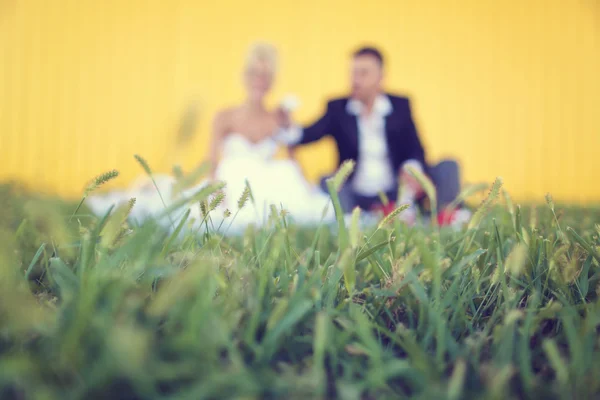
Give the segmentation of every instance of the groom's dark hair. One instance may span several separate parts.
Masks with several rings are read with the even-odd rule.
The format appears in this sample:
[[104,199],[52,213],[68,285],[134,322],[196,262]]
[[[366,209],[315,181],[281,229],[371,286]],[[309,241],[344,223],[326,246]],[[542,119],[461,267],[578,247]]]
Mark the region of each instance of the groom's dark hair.
[[362,47],[355,51],[353,55],[353,57],[365,56],[370,56],[375,57],[381,66],[383,66],[384,60],[382,54],[378,49],[374,47],[366,46],[367,47]]

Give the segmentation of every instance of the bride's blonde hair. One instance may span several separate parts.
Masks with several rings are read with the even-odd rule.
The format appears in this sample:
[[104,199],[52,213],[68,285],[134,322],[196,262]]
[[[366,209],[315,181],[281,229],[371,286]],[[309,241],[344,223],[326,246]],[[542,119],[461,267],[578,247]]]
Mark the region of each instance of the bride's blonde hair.
[[278,68],[278,52],[274,46],[265,42],[255,42],[250,48],[247,54],[245,66],[246,71],[254,65],[259,64],[266,65],[270,72],[272,77],[274,77]]

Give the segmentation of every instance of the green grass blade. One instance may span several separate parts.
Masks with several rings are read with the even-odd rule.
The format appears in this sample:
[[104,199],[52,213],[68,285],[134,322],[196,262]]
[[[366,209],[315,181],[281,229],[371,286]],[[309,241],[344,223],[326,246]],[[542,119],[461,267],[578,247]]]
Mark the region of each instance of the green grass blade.
[[78,289],[80,284],[77,276],[73,272],[70,268],[68,268],[62,260],[58,258],[51,258],[50,263],[50,273],[52,278],[57,285],[60,291],[62,297],[69,297],[73,295]]
[[589,272],[592,265],[593,260],[593,256],[589,255],[583,265],[583,268],[580,275],[578,279],[578,285],[580,289],[583,298],[587,297],[589,290]]
[[292,332],[292,328],[304,318],[306,317],[313,307],[313,303],[309,300],[305,299],[306,300],[301,300],[294,304],[290,304],[289,310],[279,322],[270,330],[266,332],[265,337],[262,343],[262,347],[264,351],[264,356],[266,360],[270,360],[277,348],[278,342],[284,335]]
[[164,257],[170,249],[171,245],[175,239],[175,238],[179,236],[183,228],[189,217],[191,210],[192,209],[188,209],[185,213],[183,217],[181,219],[176,228],[171,234],[165,243],[162,249],[161,253],[161,257]]
[[561,356],[558,347],[553,339],[548,339],[543,342],[542,347],[552,367],[556,373],[558,381],[563,385],[567,383],[569,378],[568,365],[565,361]]
[[29,279],[30,275],[39,259],[43,253],[47,243],[43,243],[38,249],[32,260],[29,265],[25,273],[25,279]]
[[317,385],[316,391],[318,396],[324,396],[326,388],[326,371],[325,358],[329,345],[331,333],[331,325],[329,317],[325,312],[321,312],[316,316],[315,329],[313,341],[314,360],[313,369],[313,378]]
[[463,391],[466,375],[466,362],[463,360],[459,360],[455,365],[449,382],[448,389],[448,400],[456,400],[462,398]]
[[344,278],[344,283],[349,296],[353,296],[356,283],[356,275],[355,264],[353,258],[353,253],[351,249],[347,249],[342,255],[339,261],[339,267],[342,269]]
[[347,249],[350,243],[348,230],[345,225],[344,215],[338,195],[335,189],[335,185],[333,179],[329,179],[327,182],[327,186],[334,208],[336,218],[338,226],[338,239],[340,255],[343,251]]
[[443,278],[447,279],[462,273],[463,268],[477,261],[479,257],[488,251],[484,249],[479,249],[474,252],[463,258],[458,262],[451,266],[450,268],[443,272]]
[[586,241],[570,227],[567,227],[567,230],[571,235],[582,247],[600,263],[600,253],[591,247],[591,245]]
[[434,226],[437,226],[438,218],[437,192],[435,186],[429,177],[419,170],[411,166],[406,169],[419,183],[423,189],[429,199],[431,208],[432,216],[431,221]]
[[369,257],[375,253],[379,250],[386,247],[387,246],[391,243],[391,240],[385,240],[359,252],[356,258],[357,263]]

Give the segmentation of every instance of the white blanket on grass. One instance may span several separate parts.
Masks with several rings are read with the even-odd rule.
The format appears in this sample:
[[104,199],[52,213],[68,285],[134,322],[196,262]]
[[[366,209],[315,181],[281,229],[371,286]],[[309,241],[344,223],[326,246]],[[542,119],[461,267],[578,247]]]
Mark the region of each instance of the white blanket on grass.
[[[321,222],[329,223],[335,221],[334,209],[329,195],[305,180],[297,164],[291,160],[278,160],[274,158],[278,145],[270,137],[255,144],[239,134],[230,134],[225,140],[221,159],[216,172],[216,180],[227,183],[224,189],[225,199],[217,208],[210,213],[210,224],[232,233],[241,231],[250,224],[263,225],[268,219],[273,204],[278,210],[284,209],[294,223],[305,225],[315,225]],[[149,217],[154,218],[175,202],[185,198],[189,198],[210,182],[204,181],[179,193],[174,193],[175,177],[167,175],[154,175],[153,180],[145,176],[136,181],[129,189],[91,196],[87,200],[87,204],[96,215],[104,215],[112,205],[117,206],[127,203],[131,198],[136,198],[136,203],[131,213],[131,218],[139,224]],[[159,223],[166,227],[177,225],[180,217],[189,209],[192,226],[203,220],[199,203],[184,205],[169,217],[161,218]],[[240,210],[238,202],[248,182],[252,196]],[[226,209],[232,215],[225,218]]]

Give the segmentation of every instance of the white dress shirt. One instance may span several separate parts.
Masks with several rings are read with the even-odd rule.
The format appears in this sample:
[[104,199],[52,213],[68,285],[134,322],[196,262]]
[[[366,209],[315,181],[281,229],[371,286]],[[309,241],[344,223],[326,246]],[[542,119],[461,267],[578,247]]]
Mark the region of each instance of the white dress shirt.
[[[392,105],[388,97],[382,94],[377,97],[369,115],[362,115],[364,104],[354,99],[349,100],[346,107],[347,113],[357,116],[359,140],[359,153],[358,157],[360,161],[356,165],[355,174],[352,182],[352,186],[355,193],[365,196],[377,196],[379,192],[388,192],[396,190],[397,179],[399,171],[393,171],[387,144],[385,126],[385,119],[392,111]],[[277,139],[291,146],[298,143],[302,140],[302,129],[298,126],[293,126],[288,129],[280,132]],[[416,160],[408,160],[403,166],[411,165],[418,169],[422,170],[421,164]]]
[[376,99],[369,115],[363,115],[364,104],[354,99],[349,100],[346,107],[347,112],[356,116],[358,123],[359,163],[357,163],[354,178],[352,183],[354,191],[358,194],[366,196],[376,196],[380,191],[387,192],[393,190],[396,179],[396,175],[392,169],[390,162],[385,130],[385,117],[391,113],[393,107],[387,96],[380,95]]

